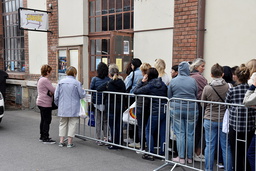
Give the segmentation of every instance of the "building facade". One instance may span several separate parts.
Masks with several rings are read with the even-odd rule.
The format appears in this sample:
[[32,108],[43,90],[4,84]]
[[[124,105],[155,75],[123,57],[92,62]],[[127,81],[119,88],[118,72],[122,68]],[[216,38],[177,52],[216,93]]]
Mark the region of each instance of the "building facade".
[[[65,70],[67,66],[73,65],[79,70],[77,79],[83,83],[84,88],[89,88],[90,79],[96,74],[96,67],[99,62],[115,63],[119,66],[120,72],[125,77],[125,67],[133,57],[140,58],[142,62],[147,62],[153,65],[156,58],[163,58],[166,62],[166,72],[170,73],[171,66],[182,61],[191,61],[199,57],[204,58],[206,62],[205,78],[210,79],[210,67],[216,63],[223,65],[233,66],[245,63],[254,57],[256,53],[254,47],[256,36],[252,30],[256,30],[256,24],[252,21],[256,13],[254,9],[256,2],[250,0],[246,3],[228,0],[224,2],[220,0],[211,1],[199,0],[161,0],[161,3],[153,0],[78,0],[74,1],[66,0],[2,0],[2,16],[0,22],[1,45],[0,68],[8,72],[9,76],[6,101],[7,107],[36,109],[35,100],[37,95],[36,90],[37,80],[40,76],[40,69],[43,64],[50,64],[53,69],[52,81],[55,85],[61,78],[65,77]],[[41,32],[21,30],[18,27],[18,7],[21,7],[49,11],[49,32]]]

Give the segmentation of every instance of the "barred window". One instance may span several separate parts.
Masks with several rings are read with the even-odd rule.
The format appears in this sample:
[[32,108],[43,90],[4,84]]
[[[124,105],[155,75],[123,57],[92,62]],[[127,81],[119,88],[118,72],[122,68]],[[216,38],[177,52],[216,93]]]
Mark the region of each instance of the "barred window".
[[19,29],[19,27],[18,8],[23,6],[23,0],[2,0],[3,14],[3,19],[4,37],[3,35],[4,41],[4,63],[5,69],[6,71],[15,72],[24,72],[25,70],[25,65],[24,44],[24,31]]

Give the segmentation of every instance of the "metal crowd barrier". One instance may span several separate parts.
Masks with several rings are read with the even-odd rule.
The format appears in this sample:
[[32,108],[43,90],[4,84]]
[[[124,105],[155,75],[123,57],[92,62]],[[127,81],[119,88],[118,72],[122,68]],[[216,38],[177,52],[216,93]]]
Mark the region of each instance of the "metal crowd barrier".
[[[187,156],[191,155],[191,146],[193,147],[192,152],[192,160],[194,157],[196,148],[195,145],[195,139],[201,136],[200,145],[196,147],[201,149],[202,153],[206,156],[205,151],[206,144],[204,134],[204,113],[207,103],[210,107],[210,113],[212,113],[213,107],[218,109],[217,113],[218,115],[217,129],[220,130],[222,126],[220,117],[223,111],[223,107],[228,108],[234,105],[237,109],[245,107],[242,105],[207,101],[173,98],[169,99],[166,97],[157,96],[137,95],[127,93],[107,92],[108,91],[98,92],[94,90],[87,90],[88,94],[96,94],[96,106],[94,107],[92,103],[89,103],[89,113],[94,113],[95,121],[95,127],[89,126],[88,118],[80,119],[76,136],[78,138],[86,140],[92,140],[101,144],[122,148],[135,151],[138,153],[147,154],[155,157],[164,160],[164,164],[154,170],[160,170],[166,166],[171,166],[173,171],[177,167],[182,167],[197,170],[205,170],[205,164],[202,160],[198,161],[193,160],[189,162]],[[124,111],[123,109],[132,105],[133,101],[138,101],[138,97],[142,104],[142,122],[139,124],[144,128],[147,123],[144,122],[144,117],[149,115],[148,123],[149,132],[145,132],[142,128],[140,133],[142,138],[140,139],[136,138],[136,133],[138,133],[138,126],[130,124],[124,124],[122,117]],[[155,129],[155,136],[148,136],[149,143],[145,144],[148,148],[152,146],[152,137],[154,140],[154,152],[145,151],[141,147],[137,146],[132,147],[128,144],[135,144],[137,142],[143,142],[143,138],[147,134],[151,135],[152,134],[151,130],[154,126],[155,121],[152,116],[153,114],[156,118],[156,113],[152,113],[152,107],[157,107],[157,126]],[[220,132],[215,139],[217,139],[217,143],[215,149],[213,170],[222,170],[216,166],[220,161]],[[182,151],[180,146],[181,143],[185,144],[185,148],[184,152],[185,156],[185,162],[175,162],[171,160],[177,156],[177,151]],[[247,131],[245,134],[245,139],[241,139],[236,136],[236,148],[238,143],[244,143],[244,148],[247,149],[248,144],[247,139]],[[227,155],[222,157],[224,162],[232,165],[232,157]],[[101,97],[100,103],[104,104],[104,100],[108,99],[108,103],[105,106],[105,110],[99,108],[98,98]],[[159,121],[162,116],[166,120],[162,122],[165,126],[165,132],[159,131],[163,128]],[[164,147],[164,152],[160,149],[161,143],[161,137],[165,136]],[[226,138],[226,151],[228,151],[229,143],[228,134],[225,134]],[[100,123],[100,140],[97,136],[96,128]],[[246,149],[244,152],[244,162],[247,162],[247,151]],[[236,153],[233,155],[236,162],[243,162],[243,161],[237,161],[237,156],[241,154]],[[104,122],[107,123],[107,129],[104,136],[103,130],[104,129]],[[199,118],[202,124],[197,129],[196,126]],[[132,134],[135,136],[131,142],[127,141]],[[114,112],[110,112],[111,103],[113,106]],[[224,170],[233,170],[238,171],[236,167]],[[182,123],[187,128],[185,129],[178,123]],[[111,136],[110,122],[113,130]],[[246,108],[246,116],[248,116],[248,108]],[[211,139],[211,133],[206,136]],[[246,119],[246,126],[247,128],[248,117]],[[199,135],[194,132],[199,130]],[[143,104],[147,101],[147,107]],[[100,118],[100,122],[97,122],[97,118]],[[210,132],[214,129],[210,126]],[[210,125],[214,121],[209,121]],[[136,114],[137,107],[135,107],[135,112]],[[165,103],[163,107],[160,104]],[[102,96],[98,96],[101,92]],[[145,112],[149,110],[149,114]],[[177,129],[173,129],[175,125]],[[176,141],[180,138],[180,142]],[[121,111],[116,111],[117,108]],[[185,112],[185,118],[183,112]],[[98,117],[99,114],[102,117]],[[193,141],[191,143],[191,137]]]

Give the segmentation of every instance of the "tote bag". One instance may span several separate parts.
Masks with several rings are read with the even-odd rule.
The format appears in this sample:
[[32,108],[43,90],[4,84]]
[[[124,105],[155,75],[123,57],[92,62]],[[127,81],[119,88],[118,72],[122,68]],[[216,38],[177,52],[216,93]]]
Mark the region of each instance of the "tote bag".
[[137,124],[136,113],[135,115],[136,102],[135,102],[129,107],[128,108],[123,114],[123,122],[129,123],[130,124],[135,125]]

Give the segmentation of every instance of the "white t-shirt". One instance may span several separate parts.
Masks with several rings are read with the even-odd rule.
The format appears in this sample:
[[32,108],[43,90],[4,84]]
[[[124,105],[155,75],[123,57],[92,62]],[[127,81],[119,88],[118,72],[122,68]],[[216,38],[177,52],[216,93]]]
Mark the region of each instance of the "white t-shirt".
[[169,85],[170,81],[171,81],[171,77],[167,74],[166,73],[161,77],[163,82],[167,85]]

